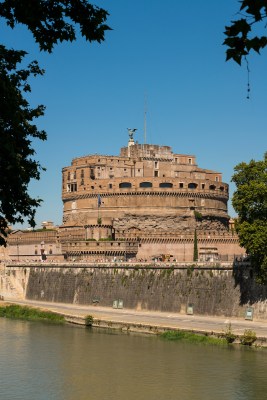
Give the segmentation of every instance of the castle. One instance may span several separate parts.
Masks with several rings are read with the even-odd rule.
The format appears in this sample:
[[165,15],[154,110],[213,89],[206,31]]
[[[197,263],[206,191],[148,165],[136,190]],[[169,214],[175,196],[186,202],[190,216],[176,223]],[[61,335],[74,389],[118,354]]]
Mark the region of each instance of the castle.
[[[120,260],[138,260],[165,259],[182,262],[193,262],[194,243],[197,237],[199,261],[230,261],[237,255],[245,254],[238,244],[238,238],[229,222],[227,203],[229,198],[228,185],[222,181],[222,173],[198,167],[194,155],[177,154],[168,146],[135,143],[133,136],[134,130],[128,128],[129,134],[128,146],[121,148],[119,156],[99,155],[90,155],[73,159],[71,165],[62,169],[63,224],[57,229],[47,230],[42,233],[38,231],[38,239],[35,232],[10,234],[9,245],[13,247],[13,256],[16,255],[19,235],[20,257],[27,257],[45,254],[54,259],[62,257],[69,259],[93,261]],[[23,240],[28,240],[28,250],[23,252]]]

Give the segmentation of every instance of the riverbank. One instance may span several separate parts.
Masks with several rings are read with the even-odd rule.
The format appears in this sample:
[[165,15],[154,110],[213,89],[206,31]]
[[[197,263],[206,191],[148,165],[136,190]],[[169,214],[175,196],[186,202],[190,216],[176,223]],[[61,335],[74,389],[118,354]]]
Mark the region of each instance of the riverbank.
[[262,322],[247,321],[219,318],[191,315],[171,314],[160,312],[146,312],[121,309],[121,310],[97,306],[83,306],[72,304],[53,303],[24,300],[18,301],[9,300],[8,303],[18,304],[24,306],[26,305],[31,307],[38,308],[45,312],[49,311],[64,317],[65,321],[68,323],[86,326],[86,317],[91,316],[92,327],[104,329],[118,330],[127,333],[137,333],[159,335],[170,331],[176,333],[182,332],[199,335],[208,338],[220,339],[224,337],[234,335],[234,343],[240,344],[244,335],[245,331],[250,331],[255,332],[257,338],[253,345],[267,347],[267,324],[262,325]]
[[0,306],[0,317],[13,319],[17,319],[31,321],[44,321],[52,323],[62,323],[66,322],[64,316],[60,314],[49,311],[39,309],[41,308],[36,308],[27,306],[23,306],[15,304],[10,304],[2,303]]

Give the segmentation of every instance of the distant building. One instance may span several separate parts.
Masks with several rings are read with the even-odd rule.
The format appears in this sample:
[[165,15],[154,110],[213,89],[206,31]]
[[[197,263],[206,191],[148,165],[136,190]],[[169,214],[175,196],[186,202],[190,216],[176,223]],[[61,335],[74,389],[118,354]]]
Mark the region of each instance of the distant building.
[[[169,146],[163,146],[135,143],[131,134],[127,147],[122,147],[119,156],[99,155],[91,155],[73,159],[71,166],[63,168],[62,172],[63,230],[69,234],[78,228],[85,240],[110,238],[119,240],[138,242],[138,249],[136,257],[148,259],[162,255],[172,255],[172,258],[181,261],[191,261],[193,256],[193,236],[196,228],[201,245],[200,254],[203,260],[216,259],[242,253],[238,243],[238,239],[229,228],[229,218],[227,210],[228,195],[228,184],[224,183],[220,172],[199,168],[194,155],[175,154]],[[84,256],[92,254],[84,248],[80,250]],[[72,251],[70,242],[67,252]],[[207,245],[213,238],[212,245]]]

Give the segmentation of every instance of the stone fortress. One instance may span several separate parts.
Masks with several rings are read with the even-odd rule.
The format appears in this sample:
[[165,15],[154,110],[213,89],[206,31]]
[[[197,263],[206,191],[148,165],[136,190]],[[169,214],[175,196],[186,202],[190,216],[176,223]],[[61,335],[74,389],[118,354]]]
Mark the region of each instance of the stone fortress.
[[20,258],[46,254],[47,258],[92,261],[123,260],[167,260],[181,262],[193,262],[195,236],[197,236],[198,252],[198,261],[231,261],[237,256],[244,255],[244,250],[240,247],[227,211],[227,203],[229,198],[228,185],[222,181],[222,173],[198,167],[195,155],[175,154],[169,146],[164,146],[136,143],[133,138],[134,130],[128,128],[129,134],[128,146],[121,148],[119,156],[97,155],[90,155],[73,159],[71,165],[62,169],[63,224],[56,229],[45,229],[41,232],[13,232],[9,240],[11,258],[18,256],[18,245]]

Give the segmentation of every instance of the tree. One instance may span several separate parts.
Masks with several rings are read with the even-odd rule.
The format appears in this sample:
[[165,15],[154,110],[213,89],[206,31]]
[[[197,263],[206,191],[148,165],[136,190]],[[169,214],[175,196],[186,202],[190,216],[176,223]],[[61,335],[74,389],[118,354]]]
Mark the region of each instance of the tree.
[[232,198],[233,206],[238,215],[236,223],[236,229],[239,236],[240,243],[245,249],[250,258],[253,267],[256,273],[259,282],[263,283],[267,283],[267,154],[266,152],[262,161],[251,160],[248,164],[243,162],[237,165],[234,170],[235,170],[232,180],[236,185],[237,188]]
[[[35,152],[31,145],[32,138],[37,138],[41,140],[46,140],[46,134],[43,130],[39,131],[33,121],[44,114],[45,107],[40,105],[32,109],[25,97],[25,93],[32,91],[27,79],[31,76],[44,75],[44,70],[39,67],[37,61],[30,63],[27,68],[20,69],[20,64],[27,53],[22,50],[7,49],[4,45],[0,45],[0,165],[0,245],[5,245],[8,231],[8,224],[23,222],[26,217],[31,227],[35,226],[34,218],[36,210],[42,200],[31,198],[28,192],[28,185],[31,179],[39,179],[42,166],[34,158]],[[0,1],[0,15],[12,29],[18,24],[24,24],[32,33],[41,50],[51,53],[54,46],[59,42],[76,40],[76,28],[80,27],[81,35],[90,42],[95,41],[101,43],[105,38],[105,32],[110,29],[105,23],[109,12],[90,4],[85,0],[22,0],[18,1],[10,0]]]
[[243,59],[253,50],[258,53],[267,45],[267,36],[258,36],[253,34],[253,28],[254,28],[262,23],[264,28],[266,27],[267,11],[267,0],[242,0],[239,13],[240,18],[235,20],[231,21],[231,25],[225,27],[225,32],[226,38],[223,44],[227,46],[228,48],[226,52],[226,61],[232,59],[240,65]]

